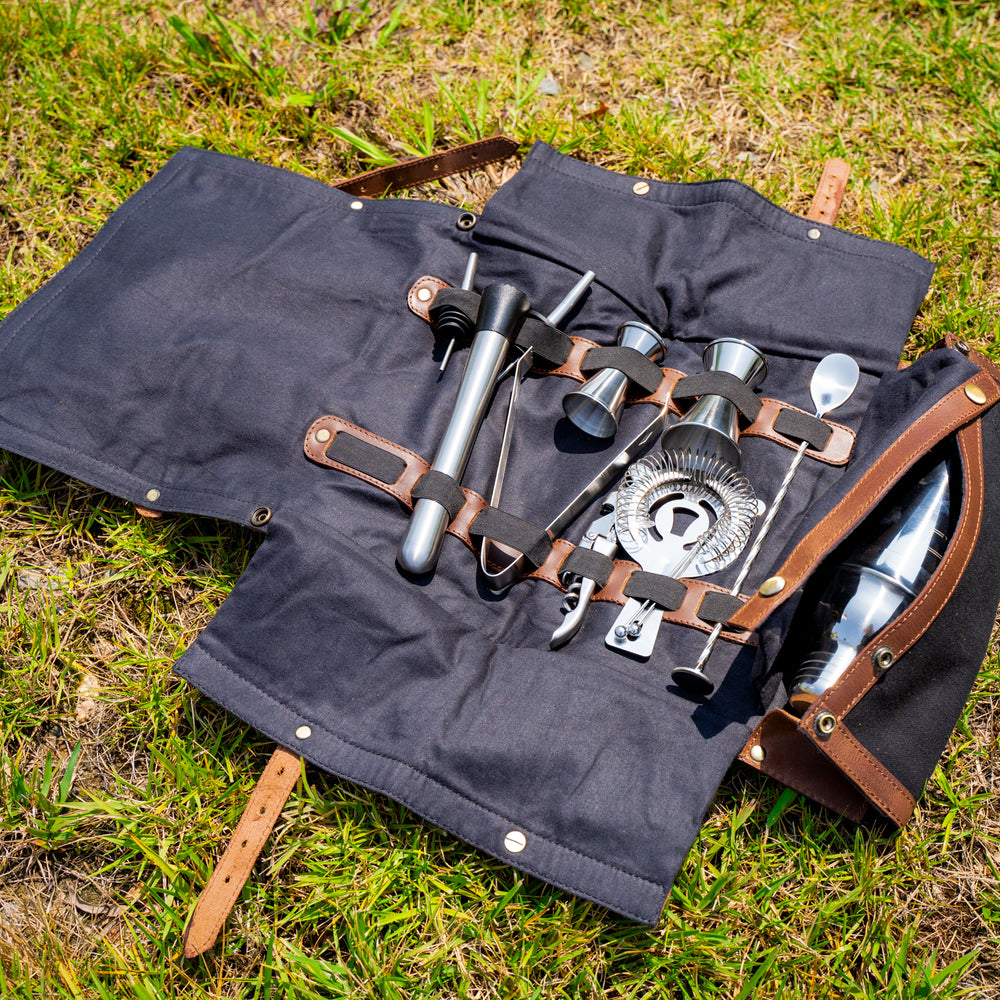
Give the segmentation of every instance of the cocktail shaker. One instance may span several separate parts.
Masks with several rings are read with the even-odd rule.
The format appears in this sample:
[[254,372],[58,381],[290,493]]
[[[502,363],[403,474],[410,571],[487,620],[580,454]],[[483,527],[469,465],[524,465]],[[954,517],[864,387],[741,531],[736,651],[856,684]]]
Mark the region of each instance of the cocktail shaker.
[[793,710],[801,714],[843,674],[863,647],[892,622],[914,601],[941,562],[954,527],[958,504],[953,499],[959,475],[953,456],[925,460],[900,481],[841,549],[817,573],[830,575],[811,614],[809,652],[798,664],[789,699]]

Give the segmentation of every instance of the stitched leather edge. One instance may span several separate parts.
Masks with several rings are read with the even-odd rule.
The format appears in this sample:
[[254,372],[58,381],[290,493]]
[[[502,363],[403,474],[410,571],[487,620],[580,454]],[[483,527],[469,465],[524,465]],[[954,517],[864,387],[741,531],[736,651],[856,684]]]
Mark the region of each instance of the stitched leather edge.
[[912,815],[916,804],[912,795],[850,732],[845,725],[839,722],[833,732],[823,740],[817,739],[815,743],[863,792],[879,810],[899,826],[904,825]]
[[[800,720],[783,710],[776,710],[764,716],[738,755],[740,761],[830,809],[856,822],[862,819],[868,808],[868,803],[856,786],[797,728]],[[760,747],[765,754],[760,762],[752,756],[755,747]]]
[[[805,579],[842,538],[860,522],[875,503],[883,497],[905,471],[934,445],[951,433],[976,418],[1000,398],[1000,386],[984,372],[980,373],[950,392],[908,428],[867,471],[859,481],[828,515],[799,542],[776,573],[785,579],[786,585],[779,594],[768,597],[756,593],[730,621],[734,626],[751,631],[759,627],[762,621],[794,593]],[[965,391],[973,386],[985,393],[985,403],[978,404],[969,399]]]
[[429,310],[432,305],[437,294],[441,289],[450,287],[446,281],[430,275],[425,275],[416,280],[407,293],[407,304],[412,313],[431,325]]
[[985,491],[981,426],[978,420],[960,430],[957,435],[963,474],[963,502],[957,526],[941,564],[923,590],[900,616],[866,645],[837,682],[814,703],[803,717],[803,723],[811,722],[817,712],[824,710],[832,713],[839,719],[845,718],[883,673],[873,666],[871,656],[875,648],[886,645],[893,649],[895,661],[911,648],[927,630],[949,600],[964,573],[975,547],[981,527]]

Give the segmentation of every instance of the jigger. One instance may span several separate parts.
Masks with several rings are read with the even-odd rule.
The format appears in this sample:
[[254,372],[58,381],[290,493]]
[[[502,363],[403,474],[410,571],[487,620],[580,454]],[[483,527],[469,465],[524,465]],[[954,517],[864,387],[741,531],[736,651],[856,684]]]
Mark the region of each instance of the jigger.
[[[578,389],[567,394],[563,399],[562,404],[566,415],[575,426],[589,435],[599,438],[609,438],[614,436],[618,427],[618,416],[624,401],[629,381],[625,373],[613,368],[604,368],[599,371]],[[629,321],[618,327],[617,338],[619,346],[634,348],[654,362],[659,362],[665,355],[666,343],[657,331],[647,325],[637,321]]]
[[[705,393],[680,421],[666,430],[661,440],[662,450],[718,457],[737,470],[742,466],[742,457],[738,442],[739,430],[737,409],[727,398],[713,393]],[[762,354],[751,343],[735,338],[720,338],[709,343],[703,353],[703,364],[707,372],[724,372],[736,376],[752,390],[761,384],[767,373],[767,364]]]

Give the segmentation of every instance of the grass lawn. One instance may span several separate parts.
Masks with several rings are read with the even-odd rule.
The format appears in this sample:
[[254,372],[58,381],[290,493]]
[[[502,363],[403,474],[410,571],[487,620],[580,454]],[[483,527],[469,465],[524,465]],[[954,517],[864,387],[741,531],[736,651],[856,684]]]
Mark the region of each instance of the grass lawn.
[[[181,931],[272,745],[170,673],[171,664],[206,624],[250,558],[260,536],[236,526],[181,515],[145,520],[127,503],[15,456],[0,457],[0,996],[14,1000],[56,997],[437,998],[1000,997],[998,654],[993,645],[972,698],[910,826],[899,832],[856,828],[739,765],[731,770],[680,873],[658,928],[641,928],[490,859],[383,798],[307,768],[215,950],[194,963],[182,959]],[[912,358],[950,332],[999,361],[1000,11],[994,3],[953,0],[664,2],[431,0],[403,2],[0,0],[0,315],[5,315],[84,247],[110,213],[185,143],[233,153],[328,181],[503,130],[527,147],[536,137],[609,169],[679,181],[735,176],[792,211],[806,212],[826,157],[846,158],[853,170],[838,225],[860,234],[896,241],[938,262],[938,271],[906,349]],[[499,165],[414,192],[475,210],[506,176]]]

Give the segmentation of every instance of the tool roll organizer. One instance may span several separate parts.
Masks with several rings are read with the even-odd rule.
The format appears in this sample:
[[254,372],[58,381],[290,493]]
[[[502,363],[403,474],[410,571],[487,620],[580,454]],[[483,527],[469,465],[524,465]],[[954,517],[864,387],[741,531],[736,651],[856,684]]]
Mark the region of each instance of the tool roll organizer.
[[[537,145],[478,217],[441,204],[403,199],[369,200],[284,171],[201,150],[183,149],[113,215],[92,243],[0,326],[0,445],[154,510],[191,512],[259,527],[266,535],[230,596],[175,670],[213,699],[312,765],[384,793],[481,850],[635,920],[654,924],[721,779],[736,757],[856,820],[870,807],[903,824],[946,743],[983,658],[1000,592],[996,536],[979,529],[997,510],[998,371],[986,360],[948,343],[898,371],[899,356],[933,271],[917,254],[790,214],[738,182],[666,183],[617,175]],[[645,580],[637,592],[668,605],[653,656],[641,662],[607,648],[603,640],[639,567],[617,553],[578,634],[561,650],[548,649],[564,591],[559,572],[599,510],[597,500],[555,540],[540,530],[664,404],[687,413],[707,343],[724,336],[746,339],[767,358],[761,410],[740,416],[743,469],[768,506],[803,437],[810,443],[740,598],[726,601],[740,562],[700,581]],[[802,604],[856,529],[926,455],[948,452],[960,471],[953,529],[939,566],[908,609],[861,650],[843,677],[799,718],[786,710],[791,670],[805,645]],[[556,333],[534,326],[534,368],[521,385],[500,511],[486,503],[503,431],[508,379],[488,411],[460,487],[425,476],[447,421],[465,358],[458,351],[443,375],[427,306],[460,280],[470,251],[479,253],[478,291],[490,281],[515,285],[544,316],[588,268],[597,278]],[[586,377],[588,351],[612,346],[620,323],[648,323],[668,344],[654,384],[632,385],[614,442],[587,439],[562,416],[561,397]],[[452,520],[434,572],[412,579],[395,565],[415,494],[445,497]],[[853,356],[861,370],[857,391],[822,424],[811,417],[810,375],[830,350]],[[527,577],[499,596],[483,585],[472,548],[480,534],[531,551]],[[670,683],[672,668],[695,663],[717,619],[726,623],[707,667],[715,693],[698,699]]]

